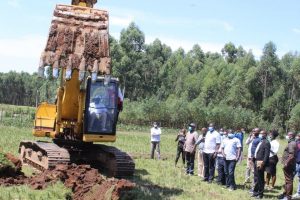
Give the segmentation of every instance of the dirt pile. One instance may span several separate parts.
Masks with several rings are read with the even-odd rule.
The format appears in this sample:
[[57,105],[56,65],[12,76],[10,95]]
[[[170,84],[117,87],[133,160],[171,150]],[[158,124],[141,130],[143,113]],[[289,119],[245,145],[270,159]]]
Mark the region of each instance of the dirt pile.
[[22,165],[21,161],[17,158],[11,154],[7,153],[8,154],[4,154],[3,152],[0,152],[0,177],[14,177],[22,175],[21,169]]
[[112,178],[108,179],[98,173],[98,170],[92,168],[88,165],[76,165],[57,165],[55,169],[51,170],[47,170],[42,173],[37,175],[33,177],[25,177],[21,175],[17,177],[4,178],[0,178],[0,185],[7,185],[5,186],[13,185],[28,184],[34,189],[44,189],[49,185],[58,181],[62,181],[66,187],[72,189],[73,193],[73,199],[76,200],[83,200],[81,199],[92,200],[111,199],[115,200],[120,199],[132,199],[132,195],[129,191],[133,189],[135,185],[129,181],[122,179],[121,180]]

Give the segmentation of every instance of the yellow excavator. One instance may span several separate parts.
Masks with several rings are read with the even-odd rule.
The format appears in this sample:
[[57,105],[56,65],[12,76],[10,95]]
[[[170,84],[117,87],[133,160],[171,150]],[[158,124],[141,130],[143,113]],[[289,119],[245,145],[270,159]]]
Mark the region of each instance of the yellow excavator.
[[105,171],[109,176],[120,177],[132,176],[136,165],[130,155],[114,147],[101,144],[93,144],[97,142],[116,142],[116,127],[119,113],[122,109],[123,98],[121,92],[118,79],[111,76],[111,60],[109,46],[109,16],[107,11],[92,8],[98,0],[72,0],[72,5],[56,5],[53,16],[46,46],[41,56],[38,73],[43,77],[45,67],[50,66],[54,77],[59,79],[59,87],[57,91],[55,104],[50,104],[46,102],[41,103],[37,109],[34,122],[33,136],[53,138],[51,142],[39,141],[21,141],[19,148],[21,161],[41,170],[52,169],[55,165],[72,163],[83,164],[89,164],[93,167]]

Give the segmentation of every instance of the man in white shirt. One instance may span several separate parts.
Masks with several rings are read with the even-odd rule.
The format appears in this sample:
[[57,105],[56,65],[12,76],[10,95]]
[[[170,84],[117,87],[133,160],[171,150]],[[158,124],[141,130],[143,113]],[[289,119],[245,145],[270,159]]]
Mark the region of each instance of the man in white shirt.
[[96,131],[100,131],[99,130],[98,126],[101,125],[101,130],[106,132],[107,112],[108,111],[106,107],[102,102],[102,98],[98,95],[94,97],[92,103],[91,101],[89,109],[90,117],[90,124],[89,129],[96,132]]
[[154,159],[154,152],[156,149],[157,153],[158,159],[160,159],[160,140],[161,130],[158,126],[158,124],[159,123],[155,122],[154,121],[153,126],[151,129],[151,159]]
[[220,134],[214,129],[214,124],[210,123],[212,124],[209,124],[208,131],[206,134],[203,153],[204,152],[203,156],[204,164],[204,177],[203,181],[205,181],[211,184],[214,178],[215,166],[215,161],[217,153],[218,150],[220,146],[221,140]]
[[254,132],[254,128],[249,135],[246,141],[246,145],[248,145],[247,162],[247,166],[246,171],[244,184],[249,183],[251,183],[250,178],[252,172],[253,175],[254,171],[253,159],[251,155],[252,141],[253,141],[255,137]]
[[[269,160],[269,164],[270,165],[266,166],[266,174],[267,172],[266,179],[266,184],[268,189],[274,189],[275,184],[276,180],[276,167],[278,162],[278,158],[277,154],[279,149],[279,142],[275,139],[277,138],[279,134],[276,130],[272,130],[269,134],[269,139],[271,147],[270,151]],[[271,186],[269,186],[270,180],[272,177],[272,181]]]
[[224,140],[221,147],[222,149],[222,153],[226,160],[225,162],[226,184],[230,191],[235,190],[236,190],[235,175],[234,177],[235,167],[237,162],[240,156],[241,148],[242,146],[240,141],[237,137],[236,139],[235,136],[232,131],[233,130],[228,130],[228,139]]

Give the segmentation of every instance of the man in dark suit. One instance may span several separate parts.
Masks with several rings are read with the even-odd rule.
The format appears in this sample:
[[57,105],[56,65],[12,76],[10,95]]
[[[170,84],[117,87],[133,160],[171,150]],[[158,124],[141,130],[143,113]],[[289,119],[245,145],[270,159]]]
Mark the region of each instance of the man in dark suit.
[[262,199],[263,197],[264,188],[265,184],[264,177],[265,168],[269,161],[270,150],[271,146],[269,141],[266,138],[268,133],[264,130],[262,130],[259,136],[261,140],[256,149],[255,152],[253,160],[254,166],[254,188],[252,197],[254,197],[257,199]]
[[282,158],[283,170],[285,178],[284,192],[280,195],[279,194],[278,199],[287,200],[291,200],[292,198],[293,186],[294,170],[295,172],[296,162],[297,144],[295,140],[295,133],[290,131],[286,137],[287,141],[288,139],[288,144],[284,150]]

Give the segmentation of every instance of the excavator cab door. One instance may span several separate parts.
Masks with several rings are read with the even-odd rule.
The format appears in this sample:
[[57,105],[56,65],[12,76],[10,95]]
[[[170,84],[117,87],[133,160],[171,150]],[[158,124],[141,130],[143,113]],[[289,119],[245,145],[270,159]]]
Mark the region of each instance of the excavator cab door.
[[100,135],[116,135],[116,127],[118,115],[118,105],[117,107],[118,99],[118,80],[113,78],[108,81],[103,77],[98,77],[96,81],[93,83],[89,77],[87,84],[86,99],[85,105],[84,130],[85,134]]

